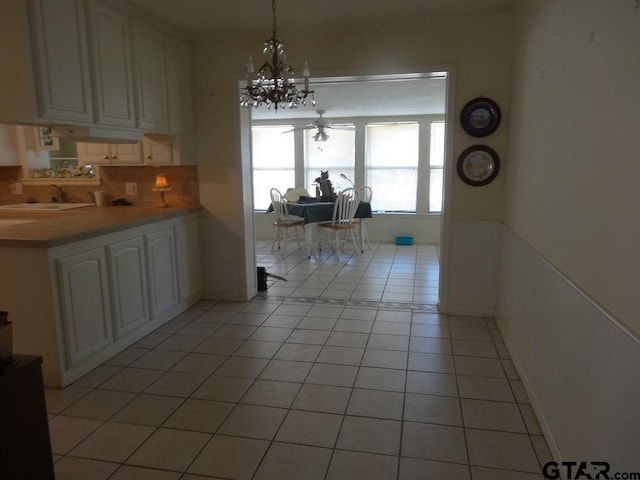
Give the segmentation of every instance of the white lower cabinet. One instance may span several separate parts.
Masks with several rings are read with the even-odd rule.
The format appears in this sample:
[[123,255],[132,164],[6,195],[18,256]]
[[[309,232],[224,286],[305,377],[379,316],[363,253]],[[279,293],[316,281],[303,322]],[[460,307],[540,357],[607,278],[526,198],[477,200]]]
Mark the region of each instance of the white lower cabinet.
[[96,248],[74,255],[56,260],[60,295],[60,306],[64,329],[63,333],[65,345],[67,366],[71,367],[85,360],[108,346],[112,340],[111,315],[109,303],[109,291],[106,256],[103,248]]
[[173,308],[178,305],[178,287],[176,267],[176,257],[174,233],[173,228],[168,228],[145,236],[145,246],[147,259],[150,299],[150,305],[152,318],[156,317],[162,313]]
[[109,277],[112,296],[111,300],[115,340],[122,338],[149,321],[149,313],[147,289],[146,264],[143,237],[137,237],[107,246],[107,250],[109,262]]
[[190,301],[200,296],[202,289],[202,281],[199,230],[199,225],[197,219],[175,227],[175,234],[177,261],[179,297],[181,301]]
[[201,272],[197,214],[193,214],[174,218],[54,248],[49,254],[56,273],[53,288],[57,298],[57,338],[61,339],[60,365],[55,377],[61,380],[45,381],[48,386],[64,386],[70,383],[193,305],[201,298]]

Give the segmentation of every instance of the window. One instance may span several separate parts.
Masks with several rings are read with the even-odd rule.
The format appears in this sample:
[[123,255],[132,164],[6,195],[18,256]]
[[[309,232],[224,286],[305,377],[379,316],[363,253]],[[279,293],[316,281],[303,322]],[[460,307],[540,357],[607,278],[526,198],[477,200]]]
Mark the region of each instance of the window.
[[295,186],[295,152],[294,137],[291,125],[280,125],[276,126],[252,126],[253,183],[254,197],[254,210],[266,210],[270,204],[270,189],[276,187],[284,194],[287,188]]
[[[313,138],[317,132],[316,128],[302,129],[309,123],[305,120],[292,121],[292,125],[276,125],[272,122],[255,125],[252,129],[253,140],[254,202],[256,210],[267,210],[270,201],[269,189],[275,187],[285,193],[287,188],[304,186],[311,195],[315,195],[315,179],[319,177],[321,171],[328,170],[335,191],[351,187],[351,180],[358,186],[369,184],[373,190],[372,209],[377,212],[422,214],[441,214],[443,197],[443,175],[446,129],[443,115],[425,115],[396,121],[392,118],[369,118],[344,119],[344,125],[332,124],[332,128],[325,130],[329,137],[326,142],[316,142]],[[343,173],[348,179],[340,178]]]
[[419,126],[417,122],[407,123],[369,124],[366,128],[366,156],[365,183],[372,187],[374,194],[372,205],[373,211],[404,212],[416,213],[419,157]]
[[353,182],[355,170],[355,127],[344,125],[340,126],[336,125],[335,128],[327,129],[329,140],[322,142],[316,142],[313,138],[317,131],[316,129],[305,130],[305,187],[311,195],[315,195],[315,188],[313,184],[323,170],[329,170],[330,178],[335,191],[352,187],[348,181],[341,178],[339,174],[343,174]]
[[429,213],[439,213],[442,211],[443,191],[443,174],[444,160],[445,138],[445,125],[444,121],[435,121],[430,123],[430,144],[429,167],[429,194],[428,209]]

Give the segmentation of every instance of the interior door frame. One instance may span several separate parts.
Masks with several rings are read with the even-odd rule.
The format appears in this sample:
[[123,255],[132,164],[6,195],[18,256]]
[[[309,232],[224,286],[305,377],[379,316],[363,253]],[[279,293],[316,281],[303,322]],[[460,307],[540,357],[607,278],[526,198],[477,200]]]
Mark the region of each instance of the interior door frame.
[[[453,152],[455,124],[455,82],[456,66],[451,64],[434,65],[403,71],[385,72],[344,71],[338,72],[321,72],[314,76],[313,83],[368,81],[390,80],[394,79],[427,78],[438,73],[446,73],[446,89],[445,108],[446,138],[444,166],[443,197],[441,220],[439,275],[439,294],[438,307],[440,312],[446,313],[448,308],[448,285],[450,258],[451,207],[453,176]],[[253,188],[251,146],[247,146],[247,140],[250,145],[251,119],[250,110],[242,107],[238,102],[240,130],[243,179],[244,195],[244,212],[251,211],[251,221],[253,226]],[[251,228],[254,237],[248,241],[245,237],[245,252],[247,256],[246,262],[247,272],[256,271],[255,228]],[[247,291],[256,293],[256,275],[250,275],[247,279]],[[238,80],[238,93],[246,84],[246,80]],[[254,249],[251,255],[250,245]]]

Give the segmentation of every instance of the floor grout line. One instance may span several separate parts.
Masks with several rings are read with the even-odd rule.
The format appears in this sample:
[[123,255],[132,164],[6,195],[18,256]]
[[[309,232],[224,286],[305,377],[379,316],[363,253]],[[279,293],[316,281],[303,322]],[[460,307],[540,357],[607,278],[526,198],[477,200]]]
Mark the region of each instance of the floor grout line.
[[[81,438],[63,455],[57,455],[56,469],[70,468],[79,457],[69,453],[81,445],[103,425],[115,423],[144,427],[133,418],[116,422],[119,413],[142,397],[158,402],[162,399],[181,399],[167,414],[158,411],[152,431],[190,432],[199,438],[207,438],[182,471],[175,471],[159,451],[153,467],[143,467],[168,479],[196,478],[183,473],[198,465],[199,469],[208,468],[214,439],[222,437],[221,444],[238,439],[257,445],[261,434],[250,425],[247,430],[231,428],[229,422],[234,411],[285,412],[280,420],[271,419],[275,425],[267,437],[267,446],[248,478],[263,478],[264,470],[272,467],[272,455],[278,450],[293,448],[298,452],[330,451],[327,461],[315,467],[323,470],[322,479],[333,480],[335,472],[331,470],[332,462],[341,462],[346,458],[355,459],[351,469],[370,468],[359,463],[364,458],[376,463],[394,459],[394,478],[406,475],[404,468],[424,469],[420,478],[432,476],[428,469],[437,466],[443,469],[465,467],[468,480],[472,478],[472,450],[477,454],[479,446],[468,438],[468,433],[476,436],[497,435],[508,439],[510,435],[525,435],[537,461],[541,458],[535,444],[541,436],[531,434],[524,413],[525,404],[521,403],[499,347],[501,338],[493,323],[481,318],[476,320],[439,314],[436,303],[356,300],[295,295],[295,289],[289,295],[271,295],[268,290],[248,302],[231,303],[203,301],[132,346],[129,353],[118,359],[105,362],[102,366],[112,368],[104,372],[105,377],[91,387],[82,387],[83,378],[73,385],[88,390],[50,417],[72,418],[76,421],[91,420],[88,416],[69,417],[64,413],[74,405],[83,405],[82,401],[90,392],[99,397],[100,392],[135,394],[90,433]],[[333,264],[328,256],[318,265],[307,259],[283,258],[284,277],[294,270],[308,269],[309,273],[297,273],[290,276],[299,288],[308,280],[312,286],[314,275],[321,275],[322,293],[355,284],[356,292],[371,264],[386,265],[385,272],[367,277],[367,281],[384,281],[384,288],[401,291],[406,287],[416,299],[417,283],[425,274],[410,266],[419,263],[420,250],[416,247],[411,254],[395,246],[372,244],[377,253],[366,260],[359,255],[353,263]],[[322,441],[293,440],[295,436],[278,438],[292,412],[320,415],[337,415],[341,417],[331,447],[318,446]],[[431,428],[438,432],[447,432],[462,428],[466,461],[461,463],[453,462],[445,455],[425,450],[425,445],[405,450],[405,442],[415,442],[405,430],[410,424],[414,434],[421,428]],[[501,424],[485,421],[472,427],[466,423],[464,410],[470,405],[500,408],[512,405],[517,409],[525,433],[514,433]],[[457,426],[436,410],[427,417],[416,419],[414,409],[411,418],[407,416],[407,395],[419,402],[440,399],[456,399],[463,425]],[[397,425],[398,442],[392,455],[374,450],[379,447],[365,445],[371,440],[387,445],[384,438],[374,439],[359,430],[363,426],[376,429]],[[230,406],[224,418],[210,417],[215,427],[210,430],[199,424],[190,424],[184,418],[177,423],[169,420],[189,413],[196,404],[217,412],[224,405]],[[511,401],[483,398],[491,396],[482,390],[461,392],[460,382],[469,379],[481,384],[494,382],[507,387],[513,397]],[[126,464],[139,452],[147,452],[152,433],[131,451],[123,462],[111,462],[115,467],[113,473],[94,479],[133,480],[135,473],[125,474],[133,464]],[[161,372],[157,378],[140,391],[130,392],[128,384],[121,383],[121,373],[127,369],[130,373]],[[325,392],[327,401],[338,401],[340,413],[332,413],[333,407],[302,400],[304,386],[322,387],[312,392]],[[525,464],[510,464],[497,457],[483,467],[495,468],[505,475],[518,471],[532,473]],[[198,385],[179,391],[174,384],[169,388],[159,379],[168,378],[197,380],[195,375],[201,375]],[[373,404],[364,406],[359,402],[392,400],[401,411],[391,410],[386,414]],[[105,453],[89,451],[81,459],[85,468],[87,463],[106,463],[96,458]],[[455,382],[455,395],[445,389],[438,390],[434,381]],[[227,455],[223,459],[239,469],[248,459]],[[343,435],[361,436],[362,443],[339,443]],[[215,477],[228,477],[232,474],[215,468],[207,473]],[[395,386],[392,371],[403,375],[402,386]],[[476,356],[486,350],[490,344],[495,351],[492,357]],[[392,254],[393,258],[386,262],[375,261],[376,255],[385,255]],[[265,391],[268,387],[275,388],[284,396],[272,398],[273,392]],[[386,337],[406,338],[406,348],[399,343]],[[201,363],[183,363],[184,370],[176,369],[187,358]],[[232,397],[230,385],[242,386]],[[338,282],[341,273],[347,274],[348,282]],[[492,376],[497,364],[503,377]],[[275,263],[263,262],[275,271],[280,270]],[[258,247],[258,265],[265,258]],[[93,405],[96,415],[102,407],[98,403]],[[208,363],[203,366],[208,357],[221,357]],[[176,361],[167,361],[162,357],[172,355]],[[277,480],[292,478],[282,473]],[[403,368],[394,367],[399,360],[403,362]],[[227,390],[221,391],[218,385],[227,385]],[[348,355],[336,359],[328,355]],[[453,370],[445,374],[449,362]],[[407,334],[394,334],[394,328]],[[301,468],[314,463],[309,459]],[[302,326],[305,319],[314,319]],[[140,360],[147,355],[147,364]],[[322,366],[314,375],[315,366]],[[502,429],[490,428],[500,424]],[[243,371],[237,368],[256,368]],[[83,377],[90,384],[91,377]],[[50,393],[57,393],[64,397],[64,391]],[[267,324],[272,319],[276,325]],[[408,274],[412,279],[403,280]],[[277,358],[281,351],[284,358]],[[415,364],[429,361],[436,363]],[[305,346],[310,352],[304,354]],[[81,478],[69,476],[60,478]],[[130,356],[128,363],[123,361]],[[463,367],[471,370],[458,370]]]

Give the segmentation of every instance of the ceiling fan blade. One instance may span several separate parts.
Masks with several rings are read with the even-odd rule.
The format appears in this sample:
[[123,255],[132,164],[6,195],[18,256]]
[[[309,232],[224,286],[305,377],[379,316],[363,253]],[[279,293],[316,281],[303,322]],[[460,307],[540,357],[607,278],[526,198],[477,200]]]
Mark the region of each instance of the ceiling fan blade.
[[355,130],[355,125],[326,125],[325,128],[329,128],[337,130]]
[[299,126],[292,128],[292,129],[281,132],[282,134],[286,133],[290,133],[296,131],[302,130],[306,130],[315,129],[319,127],[315,125],[306,125],[304,126]]

